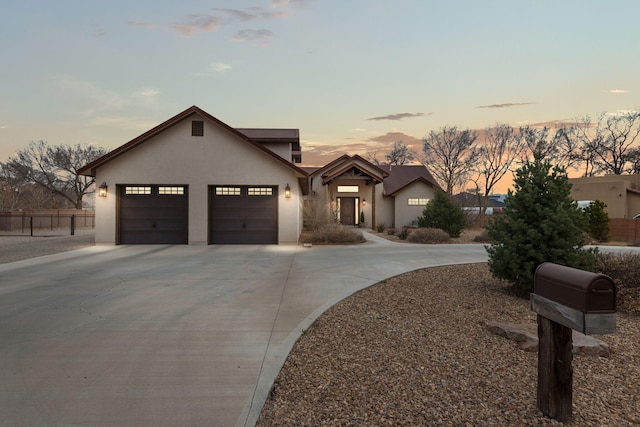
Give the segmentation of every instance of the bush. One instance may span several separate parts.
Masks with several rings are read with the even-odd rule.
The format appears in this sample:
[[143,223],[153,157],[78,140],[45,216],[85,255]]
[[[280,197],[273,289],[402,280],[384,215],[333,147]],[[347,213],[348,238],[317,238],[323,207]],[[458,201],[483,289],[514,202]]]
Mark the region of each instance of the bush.
[[418,218],[418,226],[422,228],[436,228],[446,231],[450,237],[459,237],[463,230],[466,224],[466,217],[463,209],[451,201],[447,195],[441,191],[437,191],[433,199],[427,203],[422,216]]
[[485,228],[485,230],[482,231],[482,233],[474,237],[473,241],[475,242],[482,243],[489,243],[491,242],[491,238],[489,237],[488,233]]
[[504,215],[493,217],[486,228],[493,244],[486,246],[489,256],[489,267],[494,276],[511,282],[512,290],[524,296],[533,290],[533,276],[538,265],[546,261],[586,270],[593,271],[597,252],[593,250],[583,250],[584,238],[583,230],[585,217],[570,196],[571,185],[565,170],[557,166],[553,167],[538,151],[534,156],[533,162],[528,160],[516,173],[514,181],[515,192],[509,190],[505,202]]
[[395,235],[397,233],[397,229],[393,228],[389,228],[388,230],[387,228],[387,234],[390,235]]
[[596,271],[608,275],[614,282],[616,286],[616,290],[617,310],[640,316],[640,254],[624,253],[612,254],[614,253],[600,253],[597,259]]
[[385,224],[383,222],[382,224],[378,224],[376,227],[377,232],[381,233],[384,232],[385,228]]
[[609,217],[604,208],[608,206],[605,203],[598,200],[595,200],[588,205],[584,210],[586,221],[585,230],[592,238],[602,242],[608,241],[610,237]]
[[632,253],[599,253],[597,259],[595,271],[607,275],[613,279],[617,288],[640,288],[640,254]]
[[404,226],[402,229],[398,234],[398,238],[401,240],[406,240],[409,235],[410,231],[409,227]]
[[407,240],[411,242],[418,243],[426,243],[430,244],[445,243],[449,241],[450,237],[448,233],[443,230],[435,228],[419,228],[412,231]]
[[310,239],[313,244],[347,244],[362,243],[366,241],[363,235],[358,229],[348,228],[335,224],[329,224],[321,227],[317,230],[313,232]]

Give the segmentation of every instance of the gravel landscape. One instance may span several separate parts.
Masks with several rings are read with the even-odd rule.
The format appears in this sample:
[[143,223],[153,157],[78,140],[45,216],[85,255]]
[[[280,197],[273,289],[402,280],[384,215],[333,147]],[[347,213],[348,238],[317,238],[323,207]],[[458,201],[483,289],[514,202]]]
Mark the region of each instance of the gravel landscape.
[[537,354],[520,350],[517,344],[486,331],[486,323],[492,321],[536,325],[536,318],[527,301],[507,294],[503,283],[493,279],[485,263],[431,268],[400,275],[363,290],[333,306],[304,331],[288,357],[262,410],[258,426],[368,426],[373,425],[442,426],[635,426],[640,424],[640,354],[640,317],[618,313],[616,334],[597,337],[609,345],[612,354],[609,358],[579,355],[573,357],[573,420],[565,424],[544,417],[536,408]]

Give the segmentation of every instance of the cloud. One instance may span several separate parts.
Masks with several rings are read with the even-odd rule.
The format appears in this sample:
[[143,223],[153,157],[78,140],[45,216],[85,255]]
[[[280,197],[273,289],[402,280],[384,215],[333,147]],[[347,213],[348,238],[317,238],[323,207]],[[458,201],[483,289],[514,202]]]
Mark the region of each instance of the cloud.
[[3,125],[1,127],[0,125],[0,129],[8,129],[9,127],[10,126]]
[[213,72],[222,73],[232,69],[232,66],[228,64],[224,63],[214,63],[210,65],[210,67]]
[[117,92],[100,87],[91,82],[79,79],[72,76],[63,76],[58,79],[58,83],[69,95],[73,95],[79,98],[87,101],[94,105],[98,105],[105,109],[119,109],[126,105],[127,100]]
[[522,125],[527,125],[531,127],[537,128],[541,128],[545,127],[551,129],[557,129],[574,126],[576,125],[576,121],[574,121],[563,119],[559,119],[557,120],[553,120],[541,122],[525,123]]
[[[154,23],[135,21],[129,21],[128,25],[144,28],[168,28],[179,33],[182,37],[192,37],[199,33],[214,32],[225,26],[257,20],[265,21],[291,17],[296,9],[307,4],[309,0],[273,0],[268,8],[258,7],[248,7],[243,9],[225,8],[212,8],[213,13],[198,13],[186,15],[181,19],[171,23],[158,25]],[[232,40],[237,41],[246,41],[251,37],[257,37],[262,39],[266,36],[264,32],[270,30],[242,30]]]
[[216,31],[222,26],[222,21],[220,17],[206,14],[192,14],[186,16],[182,22],[177,22],[170,25],[171,28],[178,32],[184,37],[191,37],[198,32],[211,32]]
[[[368,120],[376,121],[387,120],[400,120],[406,118],[408,118],[421,117],[425,115],[424,113],[395,113],[397,114],[392,114],[384,116],[374,117],[367,119]],[[429,113],[426,115],[430,115],[433,113]]]
[[157,26],[155,24],[147,22],[135,21],[130,21],[129,20],[128,25],[136,27],[145,28],[152,29],[150,28],[154,28]]
[[614,94],[617,94],[628,93],[628,90],[618,89],[610,89],[612,90],[607,90],[606,92]]
[[259,45],[267,45],[269,42],[276,35],[271,31],[266,29],[256,30],[247,29],[243,29],[238,32],[233,38],[234,41],[239,42],[248,42],[252,44]]
[[131,116],[113,116],[105,115],[103,116],[94,117],[89,123],[91,126],[124,129],[128,129],[136,131],[151,129],[158,123],[144,120],[141,120]]
[[225,13],[229,18],[228,22],[233,22],[237,21],[244,22],[261,19],[266,20],[277,18],[283,18],[288,16],[292,13],[287,9],[281,9],[273,11],[266,10],[260,7],[250,7],[245,10],[247,11],[236,9],[220,8],[216,8],[212,10]]
[[622,109],[612,112],[607,112],[606,115],[609,116],[621,116],[634,115],[640,113],[636,110],[631,110]]
[[233,68],[231,65],[224,63],[211,63],[206,71],[202,71],[194,72],[193,75],[200,77],[205,77],[210,76],[214,74],[221,74],[225,73]]
[[154,96],[159,94],[160,93],[158,90],[151,88],[145,88],[135,92],[135,95],[141,96],[147,98],[154,97]]
[[370,138],[369,137],[369,141],[380,143],[394,145],[392,144],[398,141],[402,141],[406,145],[412,146],[413,145],[422,145],[422,140],[413,136],[400,132],[388,132],[388,133],[374,137]]
[[496,104],[486,105],[475,107],[478,108],[506,108],[518,106],[531,105],[536,104],[536,102],[517,102],[515,103],[510,103]]

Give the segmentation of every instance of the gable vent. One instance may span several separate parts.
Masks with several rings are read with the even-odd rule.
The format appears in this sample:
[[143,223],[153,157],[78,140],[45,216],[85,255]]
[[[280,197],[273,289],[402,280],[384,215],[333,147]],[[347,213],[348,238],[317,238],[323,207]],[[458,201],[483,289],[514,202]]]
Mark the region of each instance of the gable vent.
[[192,121],[192,136],[204,136],[204,122],[202,121]]

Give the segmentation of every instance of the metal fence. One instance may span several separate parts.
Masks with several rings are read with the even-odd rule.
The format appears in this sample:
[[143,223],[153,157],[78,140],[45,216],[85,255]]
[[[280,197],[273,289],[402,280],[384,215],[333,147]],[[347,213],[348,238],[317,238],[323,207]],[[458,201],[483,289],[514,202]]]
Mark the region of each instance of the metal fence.
[[77,211],[67,210],[65,211],[35,212],[10,212],[0,213],[0,231],[15,234],[28,234],[32,235],[46,231],[53,232],[51,231],[66,232],[74,236],[76,229],[93,229],[95,226],[95,213],[92,211]]

